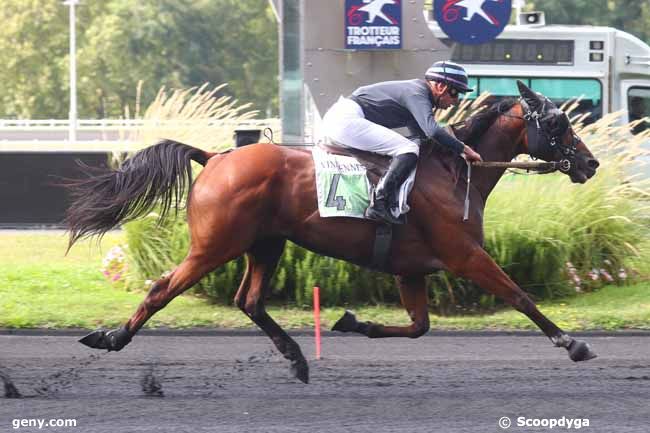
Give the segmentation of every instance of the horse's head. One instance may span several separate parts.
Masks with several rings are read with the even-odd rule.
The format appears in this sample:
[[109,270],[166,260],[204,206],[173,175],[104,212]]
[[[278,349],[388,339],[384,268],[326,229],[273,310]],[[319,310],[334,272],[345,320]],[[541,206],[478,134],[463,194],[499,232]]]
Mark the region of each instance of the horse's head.
[[573,183],[584,183],[595,174],[599,164],[587,147],[574,131],[566,114],[554,105],[548,98],[529,89],[525,84],[518,80],[517,84],[521,95],[521,104],[527,124],[527,131],[525,142],[527,153],[534,157],[547,161],[559,162],[561,171],[568,175]]

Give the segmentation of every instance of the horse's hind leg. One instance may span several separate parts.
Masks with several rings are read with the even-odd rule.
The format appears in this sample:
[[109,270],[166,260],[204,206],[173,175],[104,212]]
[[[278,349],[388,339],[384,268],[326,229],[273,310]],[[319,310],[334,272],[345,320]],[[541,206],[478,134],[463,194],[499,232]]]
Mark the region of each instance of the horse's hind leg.
[[235,305],[243,311],[245,305],[246,297],[250,287],[251,275],[253,266],[248,254],[246,254],[245,257],[246,267],[239,287],[235,295],[234,300]]
[[411,319],[412,324],[408,326],[387,326],[370,322],[358,322],[355,316],[351,312],[346,311],[343,317],[333,326],[332,330],[344,332],[355,332],[363,334],[371,338],[398,337],[404,337],[415,338],[419,337],[427,332],[429,328],[428,301],[425,279],[423,275],[417,275],[413,276],[400,276],[396,277],[403,305],[406,309]]
[[309,377],[309,371],[307,362],[304,357],[299,346],[273,319],[265,310],[264,299],[267,294],[269,283],[278,263],[286,242],[284,239],[266,239],[257,242],[250,248],[247,254],[249,283],[245,295],[242,290],[244,282],[236,296],[235,301],[239,308],[257,325],[269,336],[277,348],[291,363],[291,370],[293,375],[304,383],[308,383]]
[[118,351],[128,344],[136,333],[152,315],[163,308],[173,299],[197,283],[203,276],[217,267],[242,254],[232,249],[217,253],[204,251],[198,252],[190,252],[189,256],[169,275],[158,280],[153,284],[147,295],[134,314],[122,327],[112,331],[97,330],[81,339],[80,342],[92,348],[105,349],[112,351]]

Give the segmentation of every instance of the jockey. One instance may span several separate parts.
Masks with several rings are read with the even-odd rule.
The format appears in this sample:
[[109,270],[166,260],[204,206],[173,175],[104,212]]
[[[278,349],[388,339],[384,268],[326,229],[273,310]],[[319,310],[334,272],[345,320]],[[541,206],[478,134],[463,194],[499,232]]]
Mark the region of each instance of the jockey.
[[[469,161],[481,161],[480,155],[440,127],[434,119],[432,109],[437,108],[445,109],[459,103],[459,93],[474,91],[468,85],[468,77],[464,67],[446,60],[434,63],[425,73],[425,79],[383,82],[358,88],[348,98],[342,97],[324,114],[323,125],[329,138],[337,144],[393,157],[389,169],[378,183],[365,216],[370,219],[385,221],[392,224],[399,224],[398,196],[400,188],[417,164],[420,140],[432,138]],[[410,131],[412,140],[405,137],[392,129],[406,127]]]

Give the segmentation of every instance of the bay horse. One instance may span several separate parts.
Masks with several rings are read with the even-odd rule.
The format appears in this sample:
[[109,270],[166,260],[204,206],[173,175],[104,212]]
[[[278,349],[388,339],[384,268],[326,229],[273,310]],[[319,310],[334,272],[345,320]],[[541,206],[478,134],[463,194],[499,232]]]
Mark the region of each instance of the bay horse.
[[[376,222],[352,218],[321,218],[318,211],[313,160],[309,149],[259,143],[221,153],[211,153],[168,139],[138,152],[115,170],[104,169],[69,184],[73,201],[66,218],[70,234],[69,248],[81,237],[103,234],[119,224],[142,216],[160,207],[162,219],[178,206],[188,188],[187,217],[191,240],[188,255],[174,271],[154,282],[145,298],[130,319],[121,327],[113,331],[97,330],[79,340],[89,347],[117,352],[125,346],[152,315],[196,283],[208,272],[242,255],[246,255],[246,270],[233,302],[269,336],[279,351],[289,360],[292,374],[302,382],[308,383],[309,368],[299,346],[265,310],[265,295],[287,240],[319,253],[371,268]],[[463,221],[463,207],[466,187],[465,162],[460,158],[437,151],[426,144],[421,152],[415,184],[409,198],[410,210],[407,223],[396,228],[387,263],[379,270],[395,276],[403,304],[412,322],[409,326],[391,326],[359,321],[348,312],[335,324],[334,330],[361,333],[371,338],[392,337],[418,338],[429,330],[428,303],[425,275],[441,269],[470,280],[527,316],[546,334],[555,346],[565,348],[573,361],[589,360],[596,356],[587,343],[572,338],[541,313],[531,299],[494,261],[483,248],[483,213],[487,198],[505,169],[474,168],[470,192],[471,206],[468,222]],[[599,164],[583,142],[574,132],[566,115],[549,100],[518,81],[521,98],[497,103],[469,119],[456,131],[460,139],[477,150],[486,161],[511,161],[517,154],[529,154],[547,161],[562,161],[566,173],[574,183],[583,183],[594,175]],[[205,166],[192,186],[191,160]]]

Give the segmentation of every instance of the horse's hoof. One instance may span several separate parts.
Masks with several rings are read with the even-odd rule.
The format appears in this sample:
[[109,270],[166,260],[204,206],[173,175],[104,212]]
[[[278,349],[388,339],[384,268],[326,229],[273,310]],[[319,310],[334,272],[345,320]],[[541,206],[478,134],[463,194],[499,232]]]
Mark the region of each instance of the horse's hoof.
[[333,331],[348,332],[355,331],[358,323],[356,318],[354,314],[350,311],[346,310],[343,316],[336,322],[332,328]]
[[96,330],[85,336],[78,341],[83,344],[91,348],[98,349],[106,349],[105,336],[105,330]]
[[107,332],[103,330],[96,330],[80,339],[79,342],[91,348],[100,349],[105,349],[109,351],[119,351],[131,341],[131,336],[129,331],[124,327],[119,328],[119,329]]
[[292,375],[307,385],[309,382],[309,367],[305,359],[301,359],[303,360],[293,361],[291,364],[290,370]]
[[596,358],[597,356],[591,349],[589,345],[585,342],[580,340],[574,340],[567,349],[569,353],[570,359],[574,361],[574,362],[585,361]]

